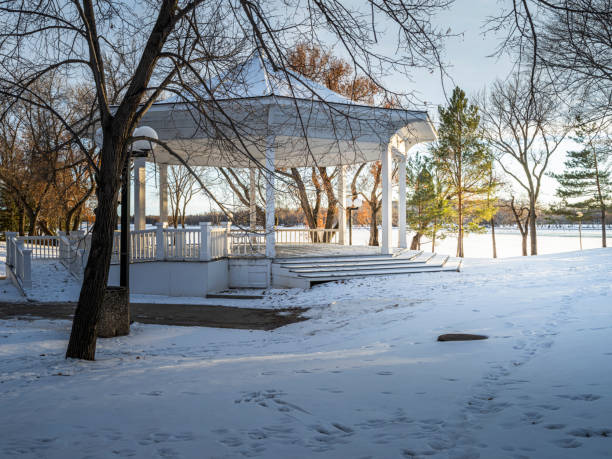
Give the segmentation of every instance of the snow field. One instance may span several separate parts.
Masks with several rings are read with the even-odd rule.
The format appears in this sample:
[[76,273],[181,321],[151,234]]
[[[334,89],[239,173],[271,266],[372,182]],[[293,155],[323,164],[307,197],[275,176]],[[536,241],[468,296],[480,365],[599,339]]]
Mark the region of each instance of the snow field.
[[[501,260],[467,260],[462,273],[435,273],[371,278],[318,286],[308,290],[272,291],[263,302],[269,306],[310,306],[309,320],[268,332],[133,324],[131,336],[99,341],[96,363],[63,360],[70,324],[66,321],[0,321],[0,456],[47,457],[202,457],[221,458],[244,457],[341,457],[542,458],[609,457],[612,451],[612,313],[612,252],[599,250]],[[483,342],[436,343],[436,335],[449,332],[477,332],[491,336]]]

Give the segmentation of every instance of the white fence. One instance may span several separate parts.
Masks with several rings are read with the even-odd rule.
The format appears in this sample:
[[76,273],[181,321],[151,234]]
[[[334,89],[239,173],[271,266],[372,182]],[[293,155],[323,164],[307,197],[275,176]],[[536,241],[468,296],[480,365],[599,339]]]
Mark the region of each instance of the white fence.
[[232,230],[230,233],[230,249],[232,255],[252,255],[265,254],[265,233],[261,232],[255,232],[240,230]]
[[55,236],[25,236],[19,238],[25,249],[30,249],[32,252],[32,259],[51,259],[58,258],[59,254],[59,238]]
[[30,288],[32,284],[31,262],[32,258],[32,249],[25,248],[23,241],[18,238],[17,233],[10,232],[6,232],[7,249],[6,260],[7,268],[14,274],[22,288]]
[[[233,230],[229,224],[225,227],[212,228],[209,223],[201,223],[199,228],[163,228],[159,223],[155,229],[130,232],[130,262],[161,261],[209,261],[232,255],[265,255],[266,234],[262,231]],[[6,232],[7,246],[6,263],[24,288],[30,288],[32,279],[31,266],[33,260],[59,260],[76,276],[81,276],[87,262],[91,239],[80,230],[69,235],[61,234],[57,236],[27,236],[19,237],[15,232]],[[281,245],[296,244],[339,243],[338,229],[297,229],[275,228],[276,244]],[[111,263],[118,263],[120,259],[120,230],[114,233]]]
[[294,229],[278,228],[275,230],[276,236],[276,244],[280,245],[303,244],[314,244],[318,243],[339,244],[339,229],[310,229],[306,228],[302,229]]

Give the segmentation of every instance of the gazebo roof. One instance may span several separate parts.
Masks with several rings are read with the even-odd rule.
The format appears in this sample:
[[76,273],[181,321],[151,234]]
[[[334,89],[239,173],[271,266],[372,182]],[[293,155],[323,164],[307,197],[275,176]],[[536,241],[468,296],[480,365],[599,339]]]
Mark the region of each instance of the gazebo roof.
[[[256,98],[271,96],[285,97],[303,99],[314,99],[332,103],[354,104],[351,100],[339,94],[312,80],[287,69],[274,69],[270,61],[257,55],[234,67],[222,75],[208,79],[207,83],[208,91],[201,86],[194,91],[200,99],[211,99],[210,90],[216,100]],[[176,95],[162,102],[169,103],[194,100],[194,96],[188,94],[183,96]]]
[[[208,80],[207,88],[196,86],[187,94],[181,94],[153,104],[141,121],[141,125],[151,126],[172,150],[193,166],[255,167],[258,163],[263,164],[266,146],[275,148],[275,166],[279,168],[352,164],[378,160],[391,142],[405,141],[408,146],[435,139],[435,131],[426,112],[376,107],[356,103],[306,78],[285,70],[274,70],[269,62],[256,56],[226,73]],[[158,146],[155,151],[155,160],[162,163],[179,164],[179,160]]]

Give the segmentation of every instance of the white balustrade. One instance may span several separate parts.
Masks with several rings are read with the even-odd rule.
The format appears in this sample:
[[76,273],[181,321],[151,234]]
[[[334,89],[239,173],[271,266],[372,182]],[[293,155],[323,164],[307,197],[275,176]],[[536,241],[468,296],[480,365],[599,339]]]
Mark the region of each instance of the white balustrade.
[[227,239],[228,237],[227,228],[214,228],[210,230],[210,250],[211,258],[215,259],[223,257],[227,255],[226,248],[227,250]]
[[256,255],[258,254],[265,255],[265,248],[266,238],[265,232],[261,232],[241,230],[232,230],[230,233],[230,239],[231,255]]
[[[183,261],[195,260],[204,261],[214,260],[231,255],[243,256],[264,255],[266,246],[266,231],[232,230],[230,223],[223,227],[212,228],[209,223],[201,223],[199,228],[164,228],[161,224],[154,229],[148,230],[132,231],[130,235],[131,251],[130,249],[131,262],[162,261],[166,260]],[[77,230],[69,235],[51,236],[29,236],[19,237],[15,232],[6,232],[7,244],[6,264],[18,278],[23,286],[27,288],[31,285],[31,260],[59,260],[76,276],[82,276],[87,260],[92,238]],[[339,244],[339,234],[338,229],[276,228],[276,244],[285,245],[315,244],[320,243]],[[120,231],[114,231],[111,263],[118,263],[120,259]]]
[[131,261],[151,261],[156,259],[156,230],[139,230],[131,232]]
[[32,251],[32,258],[37,259],[55,259],[59,258],[59,236],[23,236],[18,239],[23,242],[25,248]]
[[163,230],[164,238],[164,251],[166,259],[173,260],[200,260],[200,242],[201,234],[200,229],[184,228],[166,228]]
[[315,229],[301,228],[297,229],[291,228],[276,228],[276,245],[311,244],[322,243],[335,244],[339,244],[339,233],[338,229]]
[[16,277],[22,288],[30,288],[32,285],[32,273],[31,271],[32,249],[25,247],[24,242],[21,238],[17,236],[17,233],[8,232],[6,233],[7,245],[7,256],[6,261],[7,267],[14,275]]

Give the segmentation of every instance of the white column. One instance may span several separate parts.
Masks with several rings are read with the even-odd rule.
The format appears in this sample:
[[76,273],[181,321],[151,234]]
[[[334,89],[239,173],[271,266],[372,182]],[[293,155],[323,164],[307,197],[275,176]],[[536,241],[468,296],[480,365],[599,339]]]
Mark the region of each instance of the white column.
[[145,165],[146,163],[144,158],[135,158],[133,161],[134,187],[134,230],[141,230],[145,229],[146,222],[145,218],[146,214],[145,201],[146,203],[146,195],[145,191],[146,187],[146,172]]
[[339,238],[338,243],[341,245],[346,245],[345,234],[346,236],[346,202],[347,198],[346,191],[346,166],[339,166],[338,179],[338,220]]
[[168,164],[159,164],[159,197],[160,217],[160,221],[165,228],[167,226],[168,218],[168,183],[167,176]]
[[399,188],[398,217],[399,224],[398,245],[399,248],[407,248],[406,219],[406,164],[407,160],[405,153],[399,157],[399,166],[398,174]]
[[391,242],[392,234],[392,155],[391,144],[382,152],[382,168],[381,172],[382,176],[382,226],[381,249],[381,254],[391,254],[392,252]]
[[250,208],[249,212],[250,228],[251,231],[255,231],[257,222],[256,213],[256,170],[253,168],[249,168],[249,200]]
[[266,257],[271,258],[275,258],[275,201],[274,178],[274,173],[275,169],[274,162],[275,155],[274,148],[274,136],[268,136],[266,143],[265,163],[266,189],[266,219],[265,223],[266,237]]

